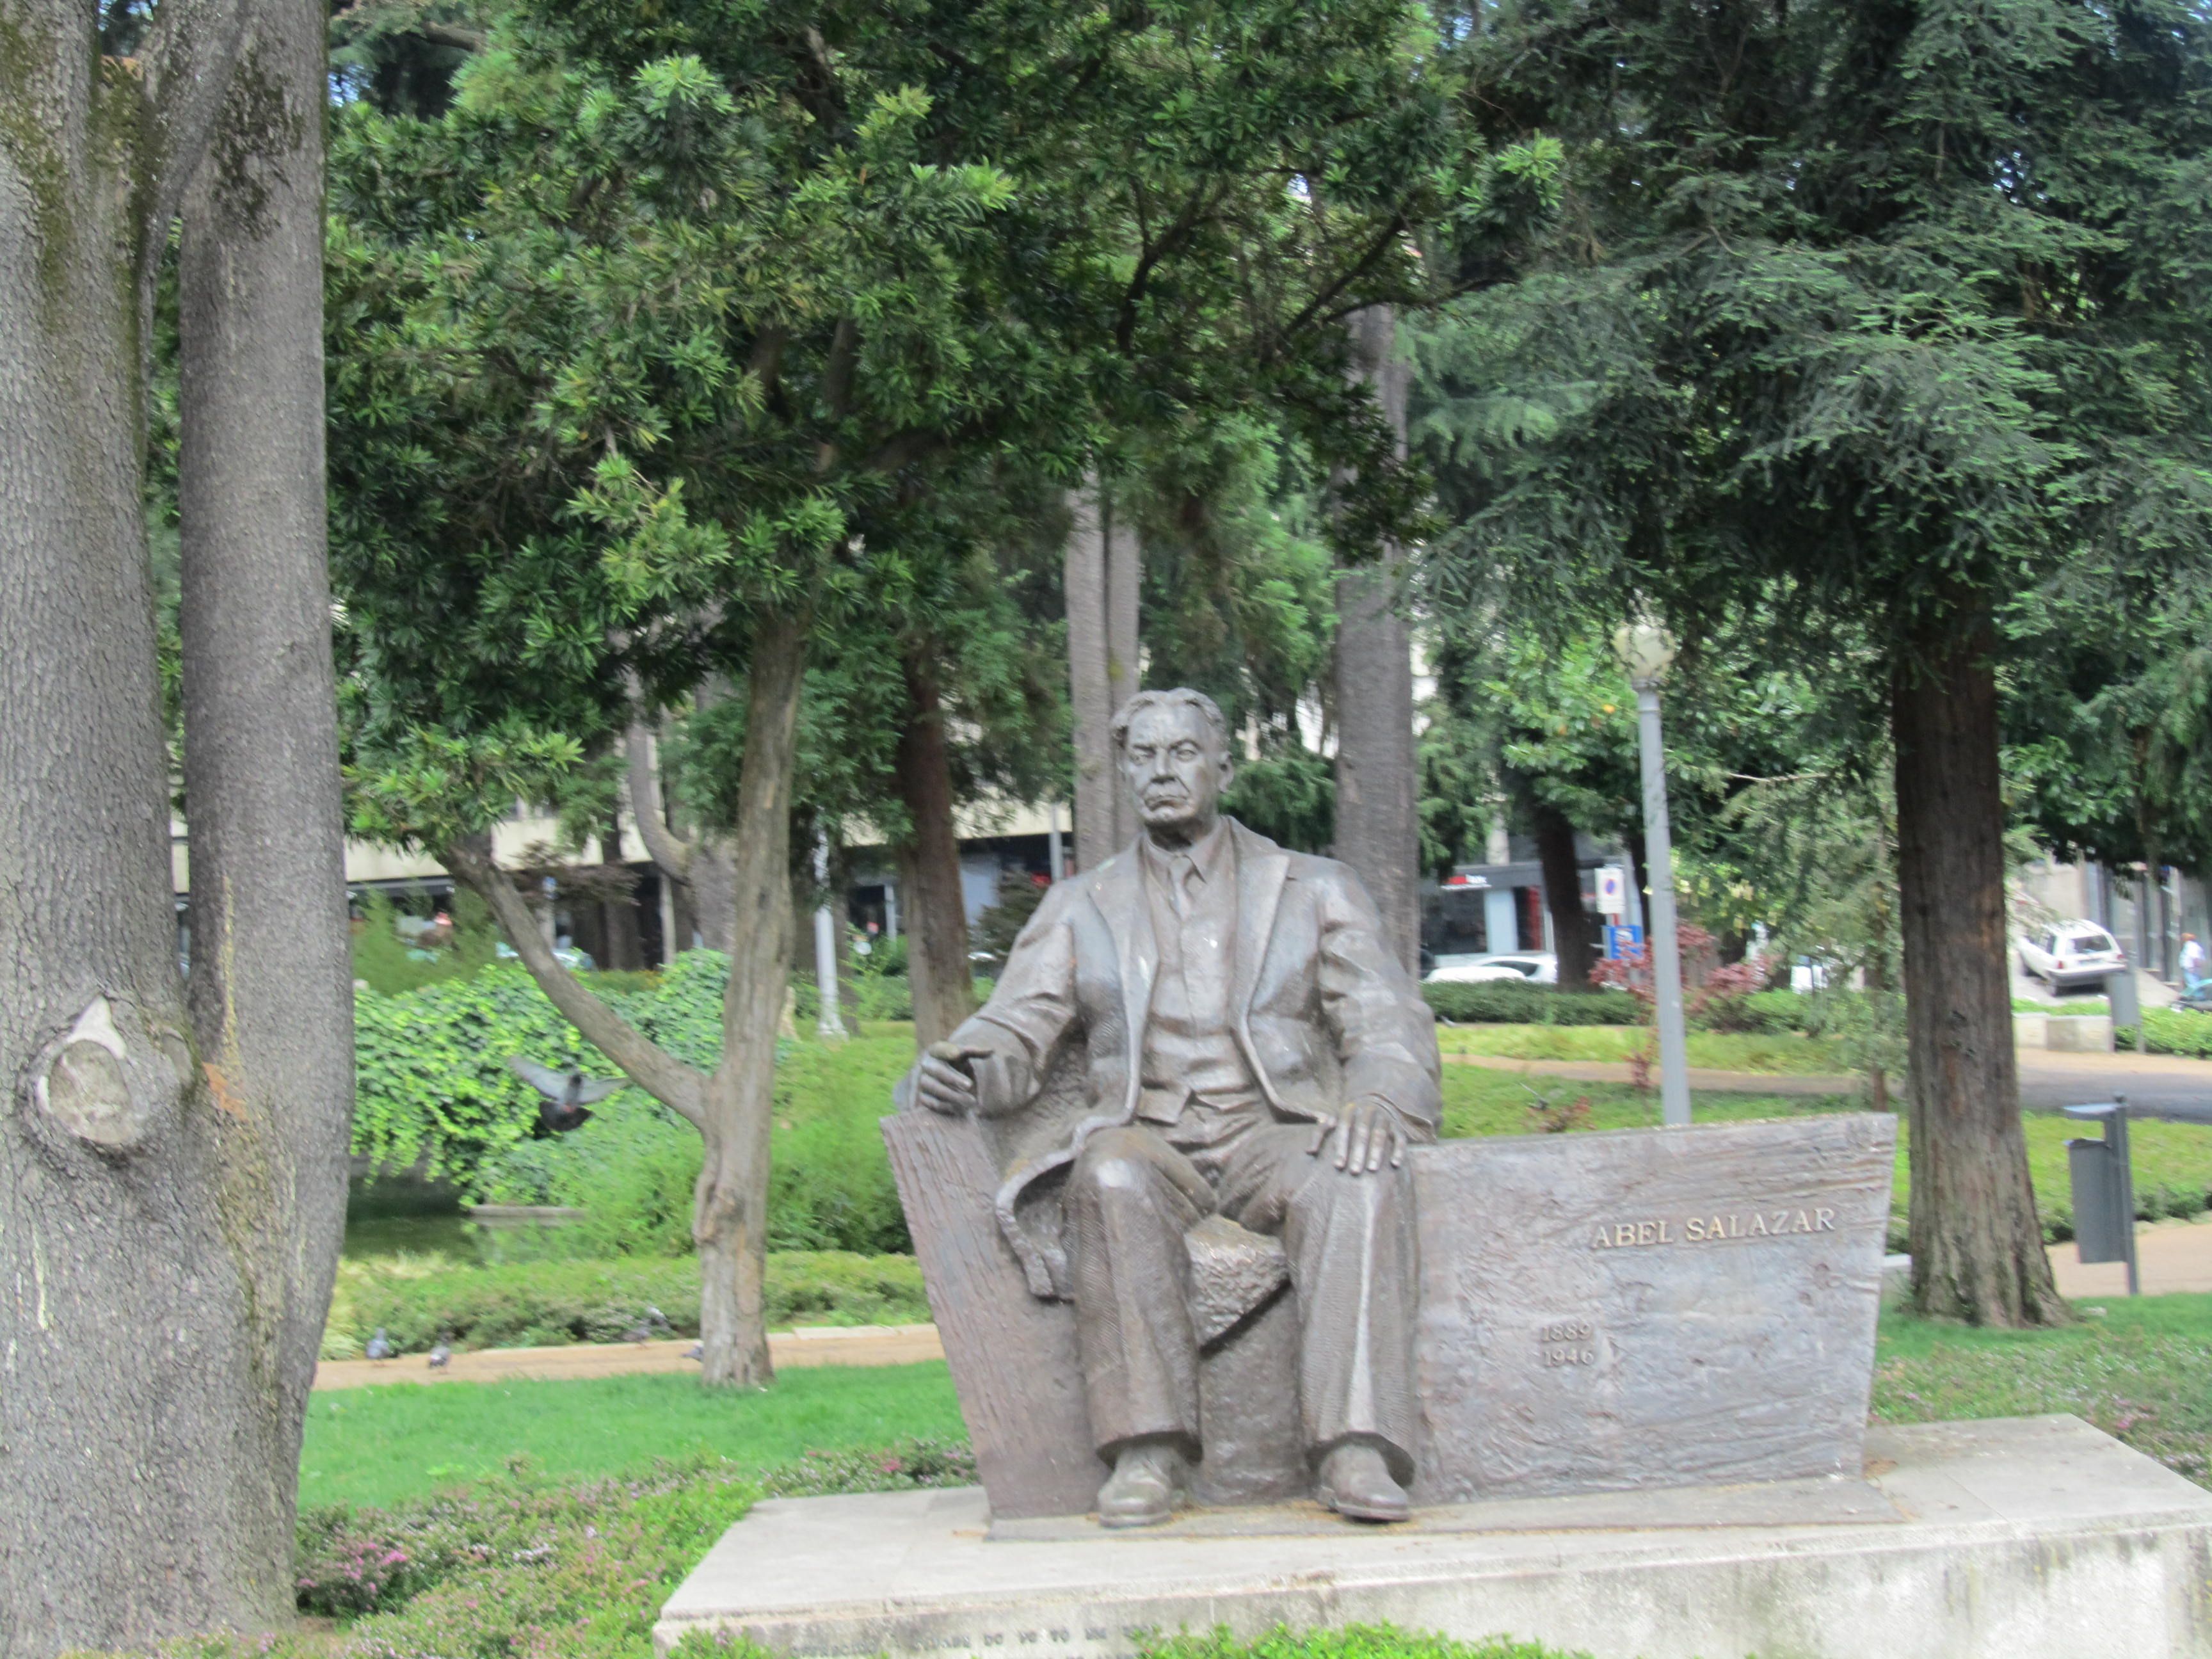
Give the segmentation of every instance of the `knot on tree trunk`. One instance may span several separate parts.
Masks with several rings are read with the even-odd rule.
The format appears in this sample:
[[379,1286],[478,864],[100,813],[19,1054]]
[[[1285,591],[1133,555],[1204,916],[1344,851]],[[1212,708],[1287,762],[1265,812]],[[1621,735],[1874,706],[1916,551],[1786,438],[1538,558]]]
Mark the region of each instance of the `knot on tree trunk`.
[[158,1120],[173,1109],[191,1073],[191,1051],[180,1030],[149,1018],[131,1001],[96,994],[75,1019],[41,1049],[28,1071],[28,1093],[41,1118],[79,1142],[107,1152],[125,1152],[145,1141]]

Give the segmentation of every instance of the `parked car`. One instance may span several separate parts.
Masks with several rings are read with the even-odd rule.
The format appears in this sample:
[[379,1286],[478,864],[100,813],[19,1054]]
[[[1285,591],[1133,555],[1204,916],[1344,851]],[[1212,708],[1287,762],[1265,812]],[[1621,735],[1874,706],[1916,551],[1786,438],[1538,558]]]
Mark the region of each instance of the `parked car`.
[[1487,954],[1448,954],[1437,957],[1434,968],[1424,975],[1425,982],[1466,982],[1506,980],[1550,985],[1557,984],[1557,958],[1553,953],[1519,952]]
[[2106,974],[2125,963],[2124,953],[2111,933],[2094,921],[2078,920],[2061,923],[2020,940],[2018,954],[2023,973],[2045,980],[2053,991],[2091,985],[2102,986]]

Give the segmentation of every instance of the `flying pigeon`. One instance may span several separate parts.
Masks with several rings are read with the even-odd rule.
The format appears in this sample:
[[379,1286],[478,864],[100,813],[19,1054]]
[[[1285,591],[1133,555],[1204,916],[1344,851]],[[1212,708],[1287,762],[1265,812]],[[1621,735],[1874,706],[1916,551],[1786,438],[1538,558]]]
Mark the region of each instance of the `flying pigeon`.
[[446,1338],[442,1336],[428,1353],[428,1362],[431,1369],[443,1369],[448,1364],[452,1357],[452,1352]]
[[518,1056],[508,1059],[508,1067],[544,1097],[540,1104],[541,1122],[553,1133],[575,1130],[593,1115],[583,1107],[605,1098],[626,1085],[627,1079],[587,1079],[580,1070],[556,1071]]
[[372,1361],[380,1361],[392,1358],[395,1351],[388,1340],[386,1329],[380,1327],[375,1329],[364,1351],[366,1357]]

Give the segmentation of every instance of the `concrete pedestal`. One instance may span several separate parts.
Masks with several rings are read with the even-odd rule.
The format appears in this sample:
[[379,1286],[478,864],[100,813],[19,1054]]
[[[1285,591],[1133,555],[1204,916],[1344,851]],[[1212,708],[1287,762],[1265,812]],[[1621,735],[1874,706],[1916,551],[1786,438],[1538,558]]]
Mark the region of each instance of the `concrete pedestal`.
[[2212,1496],[2069,1416],[1872,1430],[1865,1478],[1470,1504],[1427,1510],[1403,1528],[1369,1529],[1299,1506],[1198,1513],[1158,1532],[1109,1534],[1060,1525],[1048,1536],[994,1536],[981,1489],[770,1501],[732,1528],[665,1606],[654,1638],[665,1654],[689,1632],[731,1632],[793,1656],[1022,1655],[1024,1659],[1099,1659],[1131,1653],[1139,1632],[1382,1623],[1469,1638],[1502,1632],[1616,1659],[2212,1659]]

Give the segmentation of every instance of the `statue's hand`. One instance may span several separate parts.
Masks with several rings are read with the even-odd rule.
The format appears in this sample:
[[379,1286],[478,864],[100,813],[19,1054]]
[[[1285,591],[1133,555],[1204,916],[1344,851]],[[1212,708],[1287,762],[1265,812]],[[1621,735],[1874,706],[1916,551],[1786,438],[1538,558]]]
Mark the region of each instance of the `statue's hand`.
[[1408,1139],[1395,1107],[1378,1098],[1365,1097],[1347,1103],[1338,1119],[1319,1122],[1308,1149],[1309,1156],[1318,1156],[1333,1136],[1335,1143],[1334,1167],[1353,1176],[1378,1171],[1387,1164],[1394,1169],[1402,1165]]
[[947,1115],[960,1116],[976,1109],[978,1097],[971,1061],[991,1054],[988,1048],[941,1042],[928,1045],[918,1068],[918,1089],[921,1100],[929,1109]]

